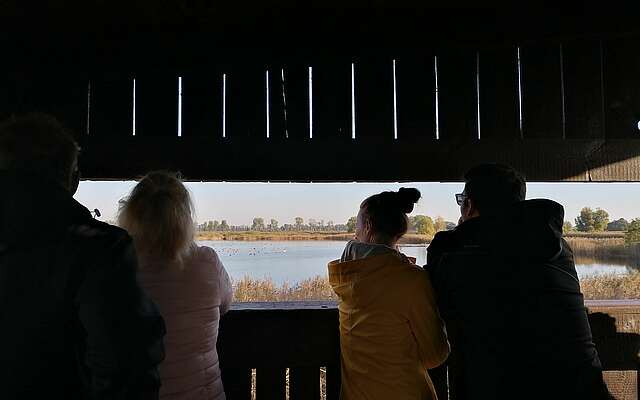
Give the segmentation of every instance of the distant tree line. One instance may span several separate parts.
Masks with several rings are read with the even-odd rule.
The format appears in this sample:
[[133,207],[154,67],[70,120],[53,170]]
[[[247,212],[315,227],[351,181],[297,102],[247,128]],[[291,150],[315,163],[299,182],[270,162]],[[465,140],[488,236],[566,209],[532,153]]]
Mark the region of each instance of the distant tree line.
[[[450,230],[454,228],[456,224],[450,221],[446,221],[440,216],[436,217],[435,220],[428,216],[424,215],[417,215],[408,217],[409,227],[408,231],[411,233],[415,233],[423,235],[432,236],[439,231]],[[356,217],[351,217],[346,224],[348,232],[355,232],[356,221]]]
[[267,232],[288,231],[323,232],[348,232],[347,224],[336,224],[331,220],[326,221],[322,219],[317,220],[312,218],[305,222],[302,217],[295,217],[292,223],[287,223],[280,225],[278,220],[272,218],[267,222],[263,217],[254,217],[251,225],[229,225],[226,220],[216,221],[218,220],[208,221],[197,225],[198,231],[263,231]]

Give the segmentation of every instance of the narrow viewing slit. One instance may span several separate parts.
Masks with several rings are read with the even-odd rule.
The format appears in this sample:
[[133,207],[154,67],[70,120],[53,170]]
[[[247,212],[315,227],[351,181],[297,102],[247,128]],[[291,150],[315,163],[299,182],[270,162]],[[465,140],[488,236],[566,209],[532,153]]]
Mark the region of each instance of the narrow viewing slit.
[[177,136],[180,137],[182,136],[182,77],[178,77],[178,107],[177,112],[178,116],[177,127]]
[[518,112],[519,114],[518,119],[520,138],[524,138],[523,129],[523,102],[522,89],[523,91],[522,84],[522,73],[520,51],[520,47],[517,47],[516,58],[517,63],[516,64],[517,71],[518,103]]
[[309,139],[313,138],[313,67],[308,67],[308,86],[309,108]]
[[561,95],[562,113],[562,138],[566,140],[566,113],[565,92],[564,71],[563,48],[562,44],[560,44],[559,47],[560,72]]
[[222,137],[226,139],[226,97],[227,75],[223,73],[222,78],[223,83],[222,86]]
[[132,105],[132,136],[136,136],[136,81],[134,77],[133,82]]
[[394,135],[394,139],[398,139],[398,133],[397,110],[397,91],[396,68],[396,61],[394,58],[393,63],[393,67],[392,71],[393,75],[393,119]]
[[355,63],[352,62],[351,65],[351,126],[352,130],[351,135],[352,139],[356,139],[356,118],[355,95]]
[[434,56],[434,80],[435,86],[434,84],[435,92],[434,90],[435,104],[435,132],[436,140],[440,139],[439,124],[439,98],[438,75],[438,60],[437,56]]
[[480,54],[478,51],[476,54],[476,94],[477,116],[477,139],[480,140],[481,138],[481,126],[480,93]]
[[266,137],[269,138],[270,136],[270,95],[269,90],[270,92],[269,77],[269,70],[266,70],[265,74],[265,78],[266,112]]
[[285,76],[285,70],[281,68],[280,84],[281,88],[281,92],[283,103],[283,114],[284,122],[285,138],[289,139],[288,130],[287,107],[286,95],[286,91],[285,89],[286,85]]

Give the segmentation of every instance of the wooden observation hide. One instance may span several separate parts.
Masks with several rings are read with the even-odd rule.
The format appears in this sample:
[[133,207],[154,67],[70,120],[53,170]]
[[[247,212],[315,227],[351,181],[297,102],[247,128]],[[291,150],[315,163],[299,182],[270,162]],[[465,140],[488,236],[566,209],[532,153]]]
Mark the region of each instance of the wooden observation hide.
[[[188,180],[227,181],[458,181],[466,169],[480,162],[503,162],[522,170],[530,181],[640,181],[640,28],[633,7],[620,3],[553,4],[552,8],[529,0],[506,6],[493,2],[421,3],[406,0],[356,1],[157,1],[95,2],[71,1],[29,8],[24,2],[8,1],[1,4],[0,119],[15,113],[38,111],[52,113],[74,131],[83,148],[80,167],[84,179],[132,179],[152,169],[180,170]],[[302,305],[241,305],[224,319],[220,334],[220,354],[228,399],[250,399],[251,368],[257,369],[257,399],[284,398],[285,368],[289,368],[289,393],[292,399],[319,399],[319,368],[326,367],[327,399],[337,399],[339,384],[337,314],[333,305],[309,303]],[[639,390],[638,324],[640,304],[593,303],[588,306],[616,318],[615,326],[592,317],[592,325],[610,384],[619,398],[637,398]],[[434,375],[442,399],[446,397],[446,381]]]

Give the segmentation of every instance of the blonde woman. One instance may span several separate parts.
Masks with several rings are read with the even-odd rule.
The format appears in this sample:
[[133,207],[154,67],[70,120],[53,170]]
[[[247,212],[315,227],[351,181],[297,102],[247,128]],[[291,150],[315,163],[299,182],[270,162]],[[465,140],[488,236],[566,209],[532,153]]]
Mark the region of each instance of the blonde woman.
[[220,316],[228,310],[232,295],[230,279],[222,263],[213,249],[205,246],[197,246],[194,241],[193,207],[189,193],[176,174],[165,172],[151,172],[141,179],[126,200],[122,200],[117,221],[133,238],[137,251],[140,265],[139,276],[142,285],[159,308],[166,321],[167,333],[165,338],[166,358],[159,368],[161,380],[160,399],[216,400],[225,399],[216,347]]

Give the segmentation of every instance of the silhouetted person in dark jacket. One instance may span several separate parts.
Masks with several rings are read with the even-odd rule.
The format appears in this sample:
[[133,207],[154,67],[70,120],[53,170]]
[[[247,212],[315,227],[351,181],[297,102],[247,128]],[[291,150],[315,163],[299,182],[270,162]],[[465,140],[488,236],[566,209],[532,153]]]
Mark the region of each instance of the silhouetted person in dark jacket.
[[526,185],[519,172],[507,166],[488,164],[475,167],[466,173],[464,192],[455,196],[461,211],[460,223],[454,230],[437,233],[429,247],[427,268],[430,272],[441,315],[445,321],[451,345],[449,376],[452,399],[607,399],[608,395],[602,376],[601,366],[592,337],[571,249],[562,237],[564,211],[561,205],[550,200],[525,200]]
[[163,345],[164,323],[154,306],[142,292],[136,280],[137,261],[131,239],[125,231],[93,219],[89,211],[72,198],[79,181],[77,165],[78,147],[72,138],[54,118],[40,114],[33,114],[7,121],[0,126],[0,245],[0,399],[157,399],[159,386],[157,367],[164,357]]

